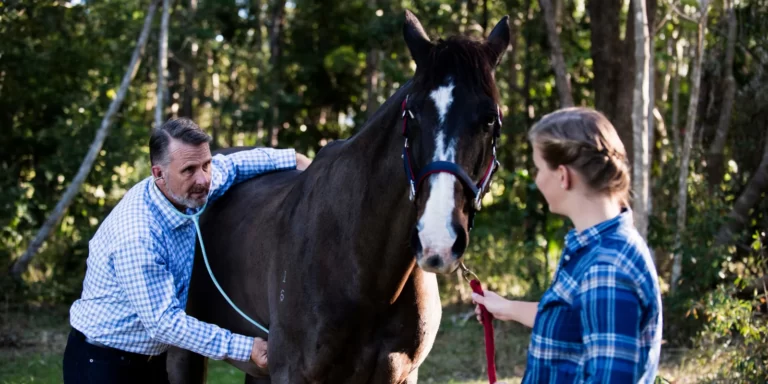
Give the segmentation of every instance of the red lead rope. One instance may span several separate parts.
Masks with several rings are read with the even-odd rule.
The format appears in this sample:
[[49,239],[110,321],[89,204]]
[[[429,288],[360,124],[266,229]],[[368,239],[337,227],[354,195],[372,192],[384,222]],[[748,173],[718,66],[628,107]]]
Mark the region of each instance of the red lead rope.
[[[484,327],[485,345],[488,376],[490,384],[496,383],[495,353],[494,336],[494,332],[492,323],[493,315],[489,312],[487,310],[484,305],[480,305],[481,313],[481,319]],[[477,294],[483,296],[484,294],[480,283],[476,278],[469,281],[472,290]]]

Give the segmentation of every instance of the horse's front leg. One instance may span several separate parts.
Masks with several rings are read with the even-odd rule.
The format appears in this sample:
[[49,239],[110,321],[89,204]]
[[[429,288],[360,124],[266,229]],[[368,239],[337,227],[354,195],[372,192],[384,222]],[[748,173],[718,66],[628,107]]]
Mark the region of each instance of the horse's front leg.
[[271,384],[272,380],[268,377],[263,377],[259,378],[248,375],[246,375],[245,380],[245,384]]
[[203,356],[190,351],[171,346],[167,354],[166,367],[170,384],[202,384],[206,382],[207,367],[208,359]]

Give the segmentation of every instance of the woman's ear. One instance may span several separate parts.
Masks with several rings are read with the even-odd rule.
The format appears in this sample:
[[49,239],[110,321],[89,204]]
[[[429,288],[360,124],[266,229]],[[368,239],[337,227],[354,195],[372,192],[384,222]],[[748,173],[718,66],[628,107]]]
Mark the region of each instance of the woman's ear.
[[572,176],[569,168],[564,165],[559,165],[558,168],[560,187],[565,190],[570,190],[572,181]]

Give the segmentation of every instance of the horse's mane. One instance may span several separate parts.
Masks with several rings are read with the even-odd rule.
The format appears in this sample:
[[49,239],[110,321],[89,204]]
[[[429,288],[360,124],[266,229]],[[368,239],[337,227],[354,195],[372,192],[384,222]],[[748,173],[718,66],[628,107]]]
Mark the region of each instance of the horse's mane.
[[359,131],[359,133],[371,128],[371,126],[377,126],[371,129],[378,129],[376,127],[390,122],[391,114],[395,113],[399,114],[400,112],[402,102],[411,90],[413,85],[413,80],[408,80],[393,94],[388,98],[364,124]]

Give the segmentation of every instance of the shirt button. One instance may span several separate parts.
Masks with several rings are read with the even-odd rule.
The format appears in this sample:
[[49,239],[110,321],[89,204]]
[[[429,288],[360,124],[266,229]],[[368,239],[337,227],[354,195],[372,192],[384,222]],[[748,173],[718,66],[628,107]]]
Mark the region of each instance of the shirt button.
[[565,255],[564,258],[565,261],[569,261],[570,260],[570,256],[569,255]]
[[90,363],[93,363],[93,359],[89,359]]

